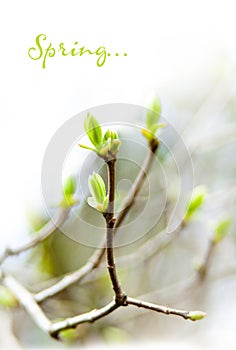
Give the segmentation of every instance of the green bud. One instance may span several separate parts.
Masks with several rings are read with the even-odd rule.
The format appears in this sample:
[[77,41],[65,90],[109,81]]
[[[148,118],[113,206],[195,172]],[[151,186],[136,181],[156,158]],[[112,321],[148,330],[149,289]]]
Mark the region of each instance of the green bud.
[[69,176],[65,181],[63,187],[63,191],[65,196],[72,195],[76,192],[76,180],[74,176]]
[[84,127],[85,131],[87,134],[90,140],[95,147],[99,146],[102,142],[102,130],[100,125],[96,118],[88,113],[86,117],[85,116]]
[[112,130],[110,131],[111,135],[111,139],[114,140],[119,138],[118,133],[114,130]]
[[149,141],[153,140],[155,138],[155,134],[147,129],[143,129],[145,128],[141,129],[141,132],[145,138]]
[[69,176],[65,181],[63,187],[64,198],[63,199],[60,204],[61,207],[68,208],[78,203],[78,201],[74,196],[74,195],[76,191],[76,178],[73,176]]
[[118,139],[113,139],[111,142],[110,146],[110,150],[111,154],[115,156],[118,152],[120,147],[121,141]]
[[153,127],[158,123],[160,117],[161,111],[161,104],[160,100],[156,97],[157,98],[154,98],[151,104],[147,113],[146,120],[146,126],[148,130],[153,131]]
[[118,133],[114,130],[109,130],[111,129],[107,130],[105,134],[104,133],[103,141],[108,141],[110,139],[117,139],[119,138]]
[[224,219],[220,220],[216,226],[215,225],[213,239],[213,243],[217,244],[219,242],[228,234],[231,224],[231,220],[229,219]]
[[199,311],[190,311],[188,314],[188,318],[193,321],[201,320],[201,319],[205,318],[206,314],[205,312]]
[[204,201],[206,193],[206,191],[205,187],[201,186],[197,186],[193,191],[191,199],[187,207],[186,216],[185,214],[185,219],[187,222],[202,205]]
[[158,129],[162,128],[166,126],[166,124],[162,123],[158,123],[161,113],[161,104],[159,99],[157,98],[155,98],[150,106],[146,116],[146,128],[141,129],[141,132],[143,135],[149,142],[156,138],[156,136],[155,135],[158,130]]
[[88,204],[93,207],[97,209],[98,211],[103,212],[107,209],[108,200],[106,194],[106,189],[105,184],[101,176],[93,171],[93,174],[89,176],[89,180],[88,185],[89,183],[89,188],[91,195],[93,196],[88,198]]

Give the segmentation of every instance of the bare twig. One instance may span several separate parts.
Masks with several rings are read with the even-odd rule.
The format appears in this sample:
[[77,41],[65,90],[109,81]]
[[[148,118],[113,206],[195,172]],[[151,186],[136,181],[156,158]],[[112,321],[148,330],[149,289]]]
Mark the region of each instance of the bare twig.
[[51,325],[50,334],[50,335],[54,337],[58,337],[58,333],[65,329],[74,328],[80,324],[88,322],[93,322],[101,318],[106,316],[111,313],[120,306],[115,301],[111,301],[111,302],[102,308],[98,309],[95,309],[87,313],[82,314],[74,317],[68,318],[62,321],[56,322]]
[[216,245],[214,241],[211,239],[209,242],[207,251],[204,259],[203,262],[200,267],[197,271],[197,273],[196,280],[200,280],[200,282],[203,282],[205,279],[207,275],[209,269],[210,263],[213,253],[214,249]]
[[115,225],[115,229],[119,228],[129,211],[133,204],[136,197],[139,192],[148,173],[154,160],[156,151],[157,151],[159,144],[159,142],[156,138],[149,143],[149,151],[142,167],[127,197],[126,197],[122,206],[123,208],[122,210],[117,217]]
[[1,264],[10,256],[17,255],[28,250],[32,248],[55,232],[56,229],[60,226],[67,220],[70,209],[66,208],[67,209],[60,209],[59,211],[54,218],[44,225],[37,233],[37,236],[35,233],[33,238],[26,243],[15,248],[6,248],[5,250],[0,257],[0,264]]
[[[44,290],[35,294],[35,300],[41,302],[46,299],[55,295],[72,285],[79,282],[93,270],[98,267],[105,253],[106,241],[102,242],[102,248],[95,250],[91,257],[87,260],[86,264],[79,269],[73,272],[66,275],[60,280],[51,286]],[[132,206],[136,197],[139,192],[146,177],[146,176],[150,169],[154,159],[159,144],[158,140],[153,140],[149,145],[149,151],[145,160],[143,166],[138,175],[134,183],[130,192],[124,201],[123,206],[124,209],[120,212],[116,219],[114,226],[115,232],[117,232],[117,230],[121,225]]]

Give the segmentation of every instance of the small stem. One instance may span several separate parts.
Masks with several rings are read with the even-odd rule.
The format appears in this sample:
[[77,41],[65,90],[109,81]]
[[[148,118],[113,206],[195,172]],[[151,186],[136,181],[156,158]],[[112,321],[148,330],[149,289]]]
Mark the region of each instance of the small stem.
[[106,222],[106,249],[107,263],[107,267],[110,277],[112,285],[115,295],[115,299],[118,304],[124,304],[125,296],[122,290],[118,277],[115,264],[114,251],[114,243],[113,245],[114,237],[114,228],[115,224],[114,211],[115,189],[115,165],[116,159],[114,158],[107,162],[108,172],[108,198],[109,198],[107,211],[104,215]]
[[58,336],[59,332],[63,330],[68,329],[74,328],[80,324],[85,323],[90,323],[94,322],[99,319],[104,317],[111,313],[119,307],[119,306],[115,301],[111,301],[111,302],[102,308],[100,309],[95,309],[89,312],[69,318],[68,318],[64,320],[52,323],[49,334],[53,337],[58,338]]
[[202,283],[205,280],[207,273],[209,269],[210,263],[215,246],[216,245],[212,239],[209,243],[207,252],[203,262],[198,271],[198,278]]
[[[150,310],[151,310],[155,311],[159,313],[163,313],[167,315],[174,315],[179,316],[187,320],[188,319],[194,321],[198,319],[204,318],[206,314],[200,311],[188,311],[176,309],[164,306],[151,303],[139,300],[129,297],[127,297],[126,302],[127,305],[132,305]],[[192,315],[198,313],[200,317],[197,318]]]

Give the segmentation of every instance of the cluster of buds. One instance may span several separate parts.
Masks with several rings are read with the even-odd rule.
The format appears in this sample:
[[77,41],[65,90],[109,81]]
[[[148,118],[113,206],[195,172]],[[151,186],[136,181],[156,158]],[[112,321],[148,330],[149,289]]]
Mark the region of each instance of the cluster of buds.
[[96,118],[88,113],[85,119],[84,124],[84,128],[86,133],[94,147],[94,148],[85,145],[79,144],[80,147],[88,149],[93,151],[97,153],[101,158],[107,159],[114,158],[119,150],[121,142],[117,132],[113,130],[107,130],[103,136],[102,129],[99,123]]

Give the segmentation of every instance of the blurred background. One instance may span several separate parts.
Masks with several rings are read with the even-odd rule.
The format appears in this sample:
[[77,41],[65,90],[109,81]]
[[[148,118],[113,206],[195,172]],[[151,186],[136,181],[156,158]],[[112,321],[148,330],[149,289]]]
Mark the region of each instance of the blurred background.
[[[105,346],[117,342],[127,346],[137,342],[166,344],[171,347],[214,348],[226,346],[230,349],[235,341],[235,292],[236,288],[235,233],[236,164],[235,160],[236,142],[236,102],[235,68],[236,58],[234,9],[234,1],[148,1],[144,4],[140,1],[120,1],[118,5],[105,1],[97,2],[71,1],[32,2],[24,0],[19,3],[13,0],[1,6],[1,46],[3,51],[1,59],[1,121],[0,140],[2,168],[1,173],[1,251],[7,245],[14,246],[26,239],[48,220],[47,213],[41,193],[41,167],[46,148],[55,132],[71,117],[94,106],[112,103],[128,103],[146,107],[152,95],[158,95],[162,102],[163,115],[178,132],[191,155],[194,172],[194,185],[204,185],[207,189],[206,201],[198,213],[176,239],[160,253],[143,262],[133,261],[128,268],[123,264],[119,272],[126,291],[133,296],[143,295],[146,300],[185,309],[200,309],[207,312],[207,319],[197,323],[192,323],[179,319],[133,308],[123,309],[92,325],[83,324],[72,334],[66,334],[68,344],[89,346]],[[76,243],[58,232],[39,247],[19,258],[8,258],[3,268],[17,277],[32,290],[40,290],[51,279],[81,266],[93,249]],[[105,304],[111,297],[109,281],[105,269],[99,276],[67,290],[42,305],[51,319],[71,316]],[[110,58],[102,68],[98,68],[92,58],[88,60],[56,56],[43,71],[39,62],[30,60],[27,53],[39,33],[44,33],[54,45],[64,42],[70,45],[76,40],[91,48],[103,45],[113,52],[127,52],[128,56],[124,58]],[[22,309],[1,306],[0,311],[1,332],[0,345],[5,348],[66,347],[51,340],[36,327]],[[168,191],[168,206],[154,229],[142,239],[124,248],[117,249],[117,256],[121,257],[131,253],[164,228],[177,194],[175,190],[179,180],[178,174],[173,169],[171,151],[181,160],[175,138],[169,137],[167,127],[163,132],[163,138],[168,141],[169,151],[160,150],[159,160],[165,172],[174,176]],[[199,261],[205,256],[209,240],[212,236],[212,225],[222,217],[230,217],[232,222],[228,235],[215,247],[207,279],[192,290],[185,288]],[[141,123],[143,119],[135,115],[127,121],[133,123]],[[159,165],[155,164],[150,175],[159,184],[155,176]],[[140,196],[141,201],[145,193],[145,187]]]

